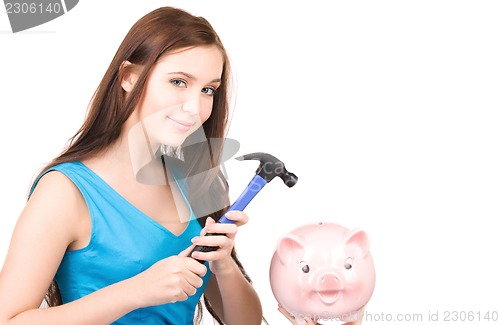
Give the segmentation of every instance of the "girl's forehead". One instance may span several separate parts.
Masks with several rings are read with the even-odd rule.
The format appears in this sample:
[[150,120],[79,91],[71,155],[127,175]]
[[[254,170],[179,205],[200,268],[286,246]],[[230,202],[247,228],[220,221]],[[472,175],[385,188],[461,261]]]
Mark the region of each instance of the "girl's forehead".
[[210,78],[220,78],[223,67],[223,56],[219,48],[215,46],[194,47],[173,52],[165,55],[159,59],[155,66],[156,70],[167,72],[183,72],[194,75],[207,76]]

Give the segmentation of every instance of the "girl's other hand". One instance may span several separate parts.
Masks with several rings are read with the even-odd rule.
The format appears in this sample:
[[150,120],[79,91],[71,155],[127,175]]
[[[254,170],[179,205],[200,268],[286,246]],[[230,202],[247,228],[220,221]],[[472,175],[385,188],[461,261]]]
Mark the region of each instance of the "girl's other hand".
[[155,263],[151,267],[128,280],[132,286],[132,291],[138,299],[138,308],[182,301],[195,294],[197,289],[203,285],[203,277],[207,271],[206,266],[193,259],[188,256],[194,246],[190,246],[178,255],[166,258]]
[[[238,227],[247,223],[249,218],[244,212],[234,210],[227,213],[226,217],[234,222],[234,224],[230,224],[216,223],[211,217],[207,218],[205,226],[199,236],[193,238],[192,241],[195,245],[219,247],[217,250],[209,252],[193,252],[192,258],[211,262],[210,263],[210,269],[215,275],[219,275],[233,266],[233,261],[231,256],[231,252],[234,246],[234,242]],[[219,235],[211,236],[203,236],[208,233],[213,233]]]
[[[309,318],[304,318],[304,320],[303,321],[299,321],[295,319],[295,317],[290,314],[283,306],[279,305],[278,306],[278,311],[280,311],[292,324],[297,325],[301,325],[305,324],[310,325],[321,325],[321,324]],[[361,325],[365,307],[363,307],[358,313],[358,319],[354,321],[345,323],[342,325]]]

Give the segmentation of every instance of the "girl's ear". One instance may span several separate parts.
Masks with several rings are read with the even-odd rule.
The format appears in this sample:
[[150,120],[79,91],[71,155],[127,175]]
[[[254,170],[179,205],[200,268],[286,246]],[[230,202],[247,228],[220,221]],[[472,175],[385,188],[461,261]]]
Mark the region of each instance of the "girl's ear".
[[134,85],[137,80],[139,76],[139,72],[135,67],[135,65],[128,61],[123,61],[120,67],[122,78],[121,83],[121,87],[127,92],[131,92],[133,89]]

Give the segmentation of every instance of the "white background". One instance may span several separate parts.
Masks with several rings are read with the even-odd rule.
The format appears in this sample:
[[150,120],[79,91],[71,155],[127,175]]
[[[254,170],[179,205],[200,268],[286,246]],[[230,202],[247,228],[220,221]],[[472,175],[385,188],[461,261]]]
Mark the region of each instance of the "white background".
[[[0,228],[0,262],[4,261],[13,227],[25,201],[28,187],[37,170],[57,155],[82,122],[88,102],[123,37],[136,20],[154,8],[165,5],[177,6],[208,19],[219,33],[231,57],[237,88],[229,136],[241,142],[240,154],[258,151],[270,152],[284,161],[288,169],[299,176],[299,183],[290,190],[277,179],[270,183],[246,209],[251,221],[240,229],[237,240],[238,252],[262,300],[266,317],[272,325],[288,323],[279,313],[268,280],[269,262],[279,236],[299,225],[315,221],[336,222],[349,228],[364,227],[372,237],[371,251],[376,264],[377,286],[366,311],[376,319],[365,323],[381,323],[382,314],[395,318],[398,314],[421,314],[424,320],[407,322],[427,325],[429,310],[442,317],[446,311],[500,312],[500,280],[498,221],[500,214],[500,93],[500,4],[496,1],[362,1],[326,3],[321,1],[250,1],[245,3],[226,1],[82,1],[65,16],[22,33],[11,34],[6,13],[0,12],[0,106],[2,113],[0,170],[2,174]],[[257,163],[230,161],[227,165],[233,200],[253,176]]]

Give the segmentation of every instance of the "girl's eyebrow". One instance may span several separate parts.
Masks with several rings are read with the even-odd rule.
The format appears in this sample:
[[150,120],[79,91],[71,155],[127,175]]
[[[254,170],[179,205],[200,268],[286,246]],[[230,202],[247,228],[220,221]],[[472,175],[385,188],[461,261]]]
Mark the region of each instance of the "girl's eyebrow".
[[[176,71],[178,72],[171,72],[167,74],[180,74],[186,76],[186,77],[196,81],[197,79],[196,77],[188,73],[180,71]],[[220,83],[221,81],[220,77],[215,79],[214,79],[210,82],[215,82]]]

